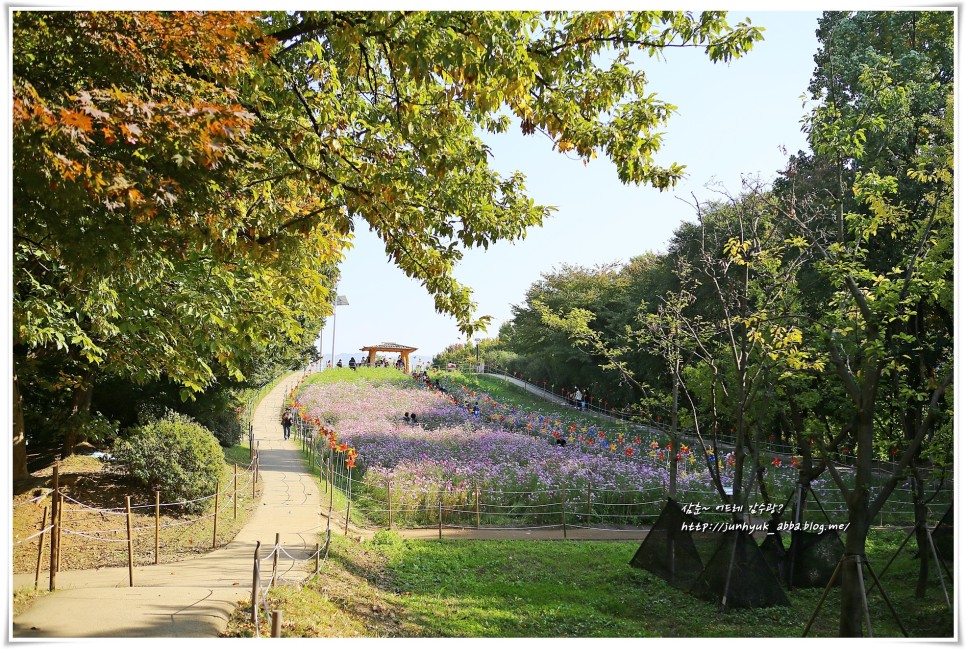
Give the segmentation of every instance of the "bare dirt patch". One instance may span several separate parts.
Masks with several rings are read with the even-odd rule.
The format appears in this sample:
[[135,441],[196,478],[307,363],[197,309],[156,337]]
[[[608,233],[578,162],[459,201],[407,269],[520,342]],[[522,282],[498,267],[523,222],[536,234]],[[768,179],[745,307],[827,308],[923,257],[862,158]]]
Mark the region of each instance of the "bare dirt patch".
[[[65,497],[62,522],[60,570],[71,570],[126,566],[128,562],[126,496],[131,496],[131,521],[135,566],[155,563],[155,495],[116,472],[100,459],[86,455],[74,455],[65,459],[59,466],[59,485]],[[226,472],[221,481],[218,512],[218,534],[214,537],[214,499],[209,500],[204,514],[187,514],[178,506],[162,506],[158,522],[158,563],[170,563],[223,546],[232,540],[256,506],[248,473],[239,469],[237,519],[235,513],[232,472]],[[53,465],[33,472],[31,479],[14,485],[13,508],[13,573],[32,573],[36,570],[40,537],[24,540],[39,533],[46,512],[46,524],[50,523]],[[43,535],[44,547],[40,557],[40,574],[49,570],[50,532]]]

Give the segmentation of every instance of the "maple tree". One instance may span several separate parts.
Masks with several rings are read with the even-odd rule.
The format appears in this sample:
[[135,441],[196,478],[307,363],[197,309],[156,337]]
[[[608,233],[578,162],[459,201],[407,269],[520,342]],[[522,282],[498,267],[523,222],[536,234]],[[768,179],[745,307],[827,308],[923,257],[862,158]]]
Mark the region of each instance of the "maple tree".
[[[228,377],[240,377],[248,359],[271,343],[269,336],[298,341],[307,324],[316,331],[339,252],[336,239],[311,232],[279,242],[274,249],[243,244],[251,236],[238,212],[244,205],[226,198],[246,179],[234,166],[254,150],[243,138],[251,130],[252,118],[237,101],[237,92],[221,87],[217,79],[231,80],[260,57],[245,48],[240,36],[255,29],[254,18],[228,14],[165,16],[150,14],[71,14],[18,14],[15,50],[15,247],[14,340],[15,362],[22,366],[39,356],[58,356],[59,376],[52,388],[72,394],[65,452],[70,452],[87,417],[93,385],[99,372],[118,373],[139,381],[163,375],[174,378],[189,390],[201,390],[216,379],[215,364],[223,366]],[[221,37],[230,47],[200,50],[190,39],[198,31]],[[202,83],[180,61],[191,55],[215,80]],[[56,56],[46,56],[52,43],[72,44]]]
[[[491,169],[480,131],[503,132],[516,121],[524,134],[544,133],[555,149],[588,161],[600,154],[614,161],[621,181],[669,188],[684,174],[681,164],[656,165],[661,129],[674,107],[646,93],[646,77],[630,55],[656,56],[669,47],[701,47],[714,62],[744,54],[762,34],[749,24],[728,25],[724,12],[53,12],[17,11],[13,20],[14,260],[14,352],[17,365],[41,355],[61,354],[70,370],[58,386],[73,393],[73,409],[82,417],[98,372],[113,372],[138,380],[165,374],[195,392],[211,384],[219,366],[230,376],[244,375],[245,359],[279,339],[300,340],[330,313],[332,277],[358,225],[368,226],[384,240],[387,257],[434,295],[436,310],[452,315],[467,335],[489,322],[476,314],[470,290],[452,277],[464,249],[522,237],[551,213],[527,197],[522,173],[500,176]],[[24,431],[14,427],[15,447]]]

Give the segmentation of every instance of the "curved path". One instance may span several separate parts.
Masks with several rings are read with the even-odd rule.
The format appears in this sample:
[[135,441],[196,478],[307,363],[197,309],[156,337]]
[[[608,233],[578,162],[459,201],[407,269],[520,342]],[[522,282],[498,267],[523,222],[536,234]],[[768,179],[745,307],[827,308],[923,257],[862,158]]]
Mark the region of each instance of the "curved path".
[[[287,375],[255,408],[252,425],[260,456],[261,503],[251,519],[228,545],[205,555],[175,563],[134,567],[134,587],[129,587],[128,567],[59,572],[57,576],[58,590],[38,599],[30,608],[13,619],[12,638],[163,637],[216,637],[225,629],[230,615],[240,603],[249,603],[251,596],[253,561],[257,541],[261,542],[260,557],[270,552],[278,532],[284,550],[296,558],[307,558],[314,553],[322,523],[318,482],[307,472],[296,440],[283,440],[278,417],[286,396],[299,377],[299,373]],[[310,562],[298,562],[283,575],[287,581],[307,575]],[[13,575],[13,588],[33,588],[33,574]]]
[[[127,567],[61,572],[57,575],[58,590],[42,597],[12,621],[12,638],[184,637],[217,637],[227,626],[228,619],[239,604],[248,605],[251,595],[253,560],[257,541],[261,543],[259,555],[264,557],[274,545],[276,532],[280,535],[280,544],[294,557],[308,559],[314,552],[328,512],[321,503],[319,482],[308,473],[296,439],[283,440],[278,417],[287,394],[298,380],[299,372],[286,376],[257,406],[253,416],[253,430],[260,457],[260,478],[263,482],[261,504],[233,541],[221,549],[182,562],[134,567],[134,587],[130,587]],[[541,529],[499,529],[443,528],[441,536],[447,539],[489,539],[562,540],[566,535],[560,526]],[[647,529],[608,530],[567,528],[566,538],[573,540],[643,540]],[[288,582],[307,576],[312,562],[294,563],[282,576]],[[430,540],[441,535],[437,528],[398,531],[401,537]],[[33,588],[33,573],[13,575],[13,588]],[[376,531],[349,526],[350,534],[358,538],[371,537]],[[343,525],[335,524],[332,529],[340,532]]]

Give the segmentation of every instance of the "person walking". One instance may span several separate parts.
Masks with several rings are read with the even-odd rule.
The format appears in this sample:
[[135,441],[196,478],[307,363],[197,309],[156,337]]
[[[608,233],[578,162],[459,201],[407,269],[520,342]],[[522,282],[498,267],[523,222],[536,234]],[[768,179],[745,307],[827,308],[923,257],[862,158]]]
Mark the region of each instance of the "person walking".
[[352,356],[349,361],[349,367],[351,370],[355,370],[357,365],[355,360]]
[[281,420],[281,424],[283,429],[283,439],[287,440],[290,438],[290,434],[293,420],[290,411],[286,409],[282,416]]
[[582,413],[584,409],[583,395],[579,387],[575,386],[574,397],[575,405]]

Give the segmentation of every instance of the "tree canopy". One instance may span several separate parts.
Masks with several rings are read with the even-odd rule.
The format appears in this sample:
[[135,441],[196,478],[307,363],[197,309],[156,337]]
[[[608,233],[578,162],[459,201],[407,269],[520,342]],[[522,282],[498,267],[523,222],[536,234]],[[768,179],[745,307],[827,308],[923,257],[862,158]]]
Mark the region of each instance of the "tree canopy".
[[[722,427],[731,428],[737,482],[743,458],[751,463],[748,480],[761,470],[760,450],[768,438],[780,437],[792,443],[802,487],[827,471],[848,506],[839,634],[862,635],[864,599],[859,571],[871,522],[900,483],[912,484],[921,561],[920,590],[926,586],[926,484],[930,470],[942,475],[951,461],[953,350],[952,306],[953,268],[953,12],[946,11],[902,12],[826,12],[817,25],[820,47],[809,92],[815,104],[803,121],[812,152],[792,155],[786,170],[772,182],[745,182],[741,196],[697,206],[698,223],[683,223],[670,243],[664,266],[674,268],[677,284],[659,292],[638,291],[641,317],[622,335],[608,325],[622,310],[558,291],[556,301],[542,310],[530,308],[531,296],[544,288],[536,283],[506,329],[511,346],[518,331],[540,331],[534,320],[552,329],[539,334],[547,340],[566,336],[572,347],[595,352],[580,369],[587,373],[591,366],[651,377],[650,366],[629,359],[630,341],[685,364],[678,376],[687,397],[682,405],[705,449],[718,458]],[[584,296],[610,288],[611,281],[586,269],[570,270],[589,279]],[[538,367],[533,357],[514,362]]]
[[338,265],[357,227],[368,227],[383,240],[388,259],[427,288],[439,312],[451,315],[467,335],[488,323],[452,272],[464,249],[522,237],[552,212],[527,196],[523,175],[494,173],[480,134],[517,127],[525,134],[542,133],[554,149],[588,160],[600,155],[614,161],[621,181],[667,189],[682,177],[683,165],[655,163],[662,128],[674,108],[647,91],[645,71],[631,57],[655,57],[668,47],[700,47],[712,61],[727,61],[748,51],[762,34],[746,22],[730,26],[723,12],[132,12],[18,11],[13,13],[14,285],[13,295],[15,376],[41,370],[41,360],[54,358],[64,377],[44,384],[70,394],[71,411],[83,416],[98,375],[113,375],[140,381],[166,376],[191,392],[251,374],[270,349],[287,344],[307,353],[305,344],[330,311]]

